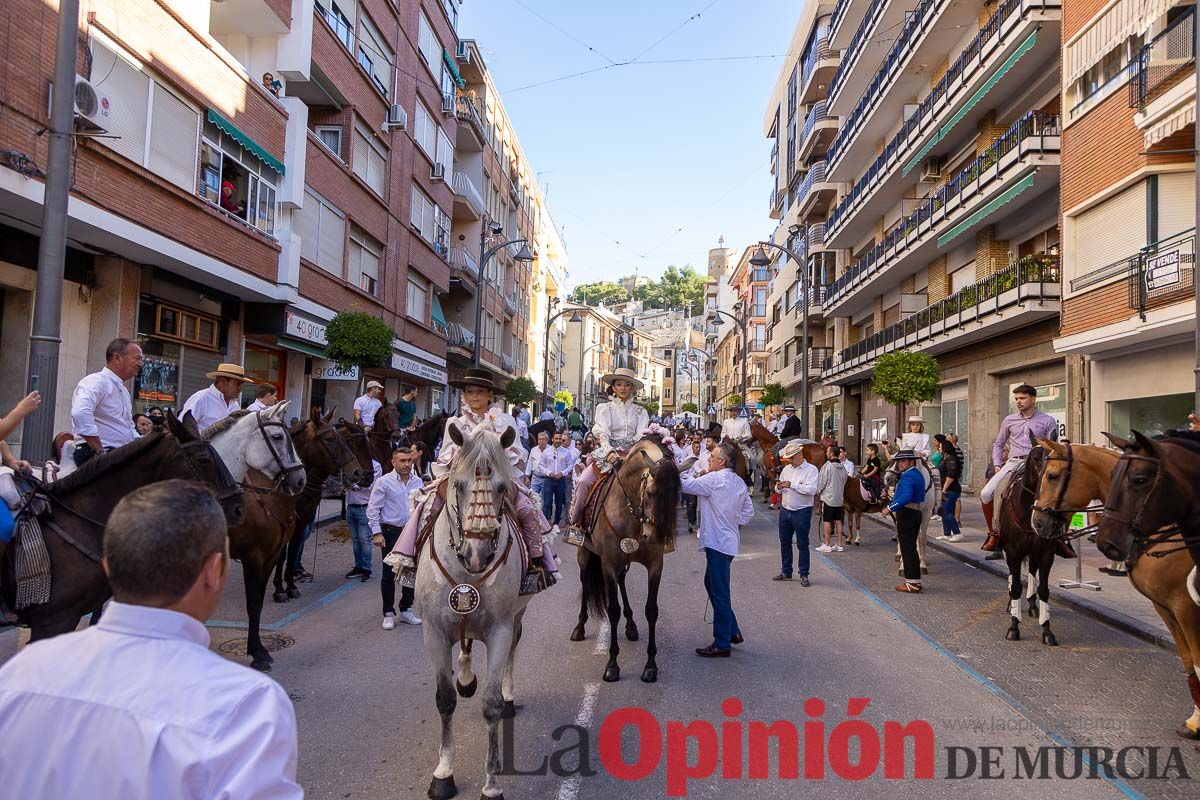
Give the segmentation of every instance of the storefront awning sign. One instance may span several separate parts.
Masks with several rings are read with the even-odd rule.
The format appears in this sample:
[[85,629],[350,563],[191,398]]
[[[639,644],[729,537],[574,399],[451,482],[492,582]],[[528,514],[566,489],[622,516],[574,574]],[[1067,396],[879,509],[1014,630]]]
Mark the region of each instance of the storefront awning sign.
[[347,369],[343,369],[333,362],[323,359],[313,363],[312,378],[322,380],[347,381],[358,381],[361,373],[359,366],[355,365]]
[[418,377],[436,384],[443,385],[447,384],[447,373],[443,370],[394,353],[391,360],[391,368]]
[[288,310],[285,315],[285,327],[287,336],[321,345],[327,345],[326,325],[294,313]]

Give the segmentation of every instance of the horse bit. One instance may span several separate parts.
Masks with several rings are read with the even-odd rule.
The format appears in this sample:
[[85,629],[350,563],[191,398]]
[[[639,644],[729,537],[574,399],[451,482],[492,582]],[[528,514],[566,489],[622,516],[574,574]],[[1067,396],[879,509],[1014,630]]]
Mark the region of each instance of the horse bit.
[[[1182,527],[1177,521],[1151,532],[1145,531],[1141,524],[1141,518],[1152,497],[1156,494],[1161,485],[1163,472],[1161,459],[1157,457],[1122,452],[1112,478],[1113,487],[1121,486],[1130,463],[1136,461],[1143,461],[1155,466],[1154,478],[1147,490],[1142,493],[1140,501],[1132,518],[1128,519],[1117,513],[1117,509],[1114,505],[1117,499],[1118,491],[1111,492],[1109,502],[1103,506],[1104,514],[1110,519],[1129,528],[1132,532],[1135,544],[1143,551],[1155,545],[1174,541],[1176,536],[1182,537],[1184,532]],[[1160,558],[1188,548],[1185,544],[1175,548],[1148,553],[1151,557]]]
[[[264,420],[262,412],[255,412],[255,417],[259,430],[276,465],[280,469],[275,478],[275,484],[280,485],[290,473],[305,470],[304,465],[295,451],[289,428],[281,421],[272,419]],[[276,448],[267,430],[271,427],[278,427],[283,430],[286,442],[292,453],[296,458],[297,463],[291,466],[286,466],[280,453]]]

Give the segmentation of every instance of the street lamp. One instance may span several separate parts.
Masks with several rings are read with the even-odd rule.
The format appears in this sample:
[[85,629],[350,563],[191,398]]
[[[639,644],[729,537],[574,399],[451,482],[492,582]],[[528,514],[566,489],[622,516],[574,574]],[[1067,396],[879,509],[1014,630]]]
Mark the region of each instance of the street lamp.
[[503,226],[495,222],[489,222],[483,226],[480,237],[480,250],[481,254],[477,276],[477,287],[475,323],[475,347],[472,357],[472,367],[479,368],[483,339],[481,330],[484,301],[484,272],[489,261],[501,250],[511,245],[520,244],[521,248],[513,258],[517,261],[528,263],[535,260],[528,247],[528,240],[524,237],[506,241],[486,250],[488,235],[499,236],[503,235]]
[[715,308],[709,309],[709,314],[712,315],[711,324],[719,327],[722,323],[717,315],[728,317],[740,330],[742,341],[742,361],[741,392],[743,407],[748,403],[747,392],[748,383],[747,378],[749,348],[748,335],[748,318],[749,310],[739,299],[734,306],[734,311],[739,313],[736,316]]
[[[572,316],[568,321],[572,323],[579,323],[583,321],[578,308],[572,308],[557,312],[547,317],[543,351],[544,358],[543,375],[543,395],[552,399],[554,394],[550,392],[548,376],[549,372],[549,340],[553,322],[569,311],[573,311]],[[551,297],[548,305],[552,309],[558,305],[561,300],[557,297]],[[547,404],[543,402],[543,410],[546,410]]]
[[[771,242],[764,241],[759,243],[757,251],[750,260],[750,264],[759,268],[768,266],[771,262],[765,251],[766,246],[783,252],[795,261],[799,267],[801,278],[802,325],[801,360],[802,365],[801,386],[801,425],[804,437],[809,435],[808,419],[809,409],[809,285],[808,266],[806,261],[788,247]],[[798,226],[793,226],[792,234],[798,232]]]

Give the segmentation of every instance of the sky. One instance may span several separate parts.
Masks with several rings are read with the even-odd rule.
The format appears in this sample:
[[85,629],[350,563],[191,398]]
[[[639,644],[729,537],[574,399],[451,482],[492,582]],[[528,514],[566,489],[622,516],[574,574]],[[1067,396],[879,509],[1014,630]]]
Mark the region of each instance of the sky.
[[[770,235],[775,223],[768,216],[773,180],[769,172],[770,143],[763,134],[762,121],[804,0],[610,0],[604,3],[554,0],[466,0],[461,7],[459,35],[477,40],[531,168],[535,171],[567,248],[571,286],[635,273],[657,279],[668,264],[705,269],[708,252],[724,234],[727,246],[739,248]],[[601,67],[608,69],[527,88],[534,84]],[[680,59],[727,59],[684,63],[646,63]],[[639,57],[636,64],[610,66]]]

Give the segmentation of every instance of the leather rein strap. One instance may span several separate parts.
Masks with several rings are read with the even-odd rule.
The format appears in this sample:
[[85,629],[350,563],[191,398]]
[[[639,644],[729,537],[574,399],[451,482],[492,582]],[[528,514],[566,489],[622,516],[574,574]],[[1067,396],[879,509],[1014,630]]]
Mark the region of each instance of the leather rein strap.
[[[517,533],[515,529],[511,529],[503,554],[483,573],[474,581],[470,584],[477,592],[481,585],[501,567],[506,563],[512,548],[514,538]],[[452,589],[461,583],[455,580],[450,574],[438,556],[435,545],[435,537],[432,533],[428,537],[430,557]],[[464,651],[470,652],[465,635],[467,615],[463,613],[460,617],[460,645]]]

